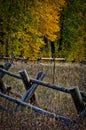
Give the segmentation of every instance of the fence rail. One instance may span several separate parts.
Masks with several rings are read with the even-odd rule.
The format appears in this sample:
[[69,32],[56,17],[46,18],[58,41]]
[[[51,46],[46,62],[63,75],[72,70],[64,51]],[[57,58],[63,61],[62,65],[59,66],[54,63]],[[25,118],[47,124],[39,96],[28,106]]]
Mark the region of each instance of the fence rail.
[[[13,97],[7,95],[6,90],[7,92],[7,89],[5,85],[5,91],[1,91],[0,96],[1,97],[2,97],[8,100],[17,104],[13,111],[13,112],[15,115],[17,111],[22,107],[19,106],[24,106],[28,108],[30,108],[36,112],[40,113],[44,115],[48,115],[49,117],[54,118],[57,120],[59,120],[65,123],[71,123],[78,122],[76,121],[80,119],[78,118],[84,117],[86,114],[86,106],[84,105],[86,101],[86,92],[82,91],[80,91],[78,87],[74,86],[76,87],[70,87],[69,89],[64,87],[48,83],[49,82],[40,81],[44,78],[45,74],[43,72],[39,72],[36,76],[36,78],[34,79],[29,78],[28,74],[26,70],[23,70],[19,71],[19,74],[15,74],[7,70],[9,69],[11,65],[9,64],[5,64],[3,68],[2,66],[0,69],[0,90],[4,89],[3,86],[4,88],[4,82],[2,82],[2,79],[4,76],[6,74],[13,77],[23,81],[24,86],[26,90],[26,91],[23,95],[21,99],[19,100]],[[30,100],[32,97],[36,103],[36,96],[34,94],[35,91],[38,86],[38,85],[46,87],[52,89],[66,93],[70,94],[74,102],[77,112],[79,116],[77,117],[73,120],[72,120],[69,118],[63,116],[57,115],[54,113],[44,110],[40,108],[27,103],[26,104],[26,100]],[[0,109],[2,109],[8,111],[9,111],[9,108],[5,108],[1,105],[0,104]],[[10,89],[8,89],[9,91],[10,93]]]
[[7,56],[0,56],[0,60],[4,60],[13,62],[14,61],[21,61],[26,63],[30,61],[36,61],[38,63],[43,62],[41,61],[46,62],[55,62],[59,63],[57,62],[64,63],[69,63],[67,62],[76,63],[85,64],[86,66],[86,60],[82,60],[70,59],[70,60],[66,58],[59,58],[45,57],[39,57],[33,58],[27,57],[13,56],[5,57]]
[[[31,79],[33,78],[29,79],[32,83],[40,85],[53,89],[63,92],[68,93],[70,93],[70,89],[68,89],[64,87],[51,84],[47,82],[43,82],[36,79]],[[1,68],[0,67],[0,72],[2,72],[8,75],[18,79],[22,79],[20,75],[16,74],[13,73],[8,71]],[[86,102],[86,93],[84,91],[80,91],[80,92],[82,96],[84,101]],[[22,70],[22,72],[24,73],[24,77],[26,75],[28,75],[26,71],[27,70]]]

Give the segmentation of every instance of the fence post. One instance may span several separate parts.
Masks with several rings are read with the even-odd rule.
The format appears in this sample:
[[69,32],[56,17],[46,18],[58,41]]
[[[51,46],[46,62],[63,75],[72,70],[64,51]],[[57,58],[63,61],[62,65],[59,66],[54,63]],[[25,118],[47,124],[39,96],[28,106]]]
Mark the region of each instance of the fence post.
[[[26,71],[26,70],[24,70],[19,72],[20,74],[23,82],[25,86],[26,92],[27,90],[30,92],[30,91],[32,91],[30,94],[30,95],[29,95],[31,98],[30,98],[31,102],[36,103],[37,105],[36,96],[35,93],[33,93],[38,85],[37,84],[34,85],[30,80]],[[36,78],[37,80],[41,80],[44,76],[43,72],[39,72]],[[31,88],[32,90],[30,90]],[[29,90],[30,90],[30,91]],[[26,98],[26,97],[25,98]]]
[[[23,94],[22,101],[25,101],[31,98],[33,95],[35,91],[38,86],[38,84],[32,84],[30,88],[31,89],[28,89],[24,95]],[[44,78],[45,74],[43,72],[39,72],[36,77],[37,80],[42,80]]]
[[78,87],[72,87],[74,88],[70,88],[70,92],[72,97],[77,110],[78,114],[83,111],[83,110],[85,107],[83,102],[82,97],[81,95]]
[[7,89],[6,88],[6,87],[3,82],[4,81],[0,80],[0,89],[2,93],[5,93]]
[[31,86],[30,78],[29,77],[26,71],[27,70],[21,70],[23,71],[19,71],[19,72],[21,76],[21,78],[24,84],[26,90],[28,90]]
[[[27,72],[25,71],[27,70],[24,70],[19,72],[21,76],[21,78],[24,84],[26,91],[31,88],[32,84],[29,77],[28,76]],[[36,98],[36,96],[34,92],[32,96],[30,99],[31,102],[36,103],[37,103]]]
[[[12,63],[7,62],[3,65],[5,66],[1,65],[3,67],[0,67],[6,70],[8,70],[10,68],[11,64]],[[4,77],[5,73],[1,72],[0,73],[0,79],[2,79]]]
[[[7,89],[2,80],[3,76],[4,78],[5,73],[1,72],[0,73],[0,88],[1,92],[6,93]],[[7,62],[4,64],[4,67],[2,64],[0,68],[2,68],[6,70],[8,70],[10,68],[11,64]]]
[[[39,84],[32,84],[30,88],[26,91],[21,100],[22,101],[32,100],[31,101],[31,102],[36,104],[38,105],[38,103],[34,93],[38,85]],[[44,78],[45,74],[43,72],[39,72],[36,77],[37,80],[42,80]],[[14,113],[18,110],[20,109],[19,105],[17,105],[14,110]],[[35,101],[36,102],[34,102],[34,101]]]

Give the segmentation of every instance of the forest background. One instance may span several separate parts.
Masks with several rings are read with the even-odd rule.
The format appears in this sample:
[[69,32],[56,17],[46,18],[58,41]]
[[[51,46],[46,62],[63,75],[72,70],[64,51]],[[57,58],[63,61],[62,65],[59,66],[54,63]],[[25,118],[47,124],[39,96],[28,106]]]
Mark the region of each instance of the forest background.
[[63,57],[69,59],[76,59],[80,60],[81,59],[85,59],[86,61],[86,0],[0,0],[0,55],[6,55],[6,56],[10,55],[15,56],[19,56],[32,57],[30,58],[37,57]]

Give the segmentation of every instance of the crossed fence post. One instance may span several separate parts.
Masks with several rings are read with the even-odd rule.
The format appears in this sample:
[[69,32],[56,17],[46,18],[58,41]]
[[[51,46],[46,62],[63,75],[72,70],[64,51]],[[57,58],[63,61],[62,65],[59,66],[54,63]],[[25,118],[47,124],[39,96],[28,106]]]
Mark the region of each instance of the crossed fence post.
[[[45,87],[46,87],[57,90],[58,91],[60,91],[66,93],[70,93],[70,90],[64,87],[51,84],[47,82],[43,82],[36,79],[30,79],[31,83],[32,83],[44,86]],[[4,69],[0,68],[0,72],[4,72],[3,73],[18,79],[21,79],[21,76],[18,75],[10,72]],[[85,101],[86,103],[86,92],[80,90],[80,93],[83,99],[83,101]]]
[[[45,82],[39,81],[39,78],[43,78],[39,76],[43,74],[41,73],[39,74],[37,78],[38,79],[29,79],[27,74],[25,70],[24,71],[20,71],[20,76],[18,75],[16,75],[5,70],[0,68],[0,72],[2,72],[14,77],[19,78],[17,79],[22,79],[23,82],[27,91],[26,92],[23,96],[21,100],[18,100],[6,95],[0,93],[0,96],[9,100],[9,101],[13,101],[13,102],[18,104],[18,108],[19,106],[20,105],[29,107],[27,108],[32,108],[32,110],[33,110],[40,113],[47,115],[48,115],[53,118],[61,120],[65,122],[69,122],[67,121],[71,122],[72,121],[68,118],[57,115],[54,113],[49,112],[34,106],[26,103],[24,102],[28,99],[30,99],[30,98],[33,94],[37,86],[40,85],[50,88],[63,92],[70,94],[71,94],[72,97],[76,107],[77,111],[80,115],[81,116],[86,115],[86,108],[83,102],[84,100],[86,103],[86,97],[84,93],[85,92],[79,91],[78,87],[71,88],[69,89],[62,87],[50,84],[51,83],[47,83]],[[16,109],[14,109],[14,112],[16,112]]]
[[[31,101],[31,103],[38,104],[37,102],[35,93],[34,93],[36,89],[38,86],[38,84],[31,84],[31,82],[27,73],[25,69],[24,71],[21,71],[19,72],[21,76],[23,82],[25,86],[26,91],[21,100],[22,101],[32,100]],[[44,78],[45,74],[43,72],[39,72],[36,77],[37,80],[42,80]],[[15,113],[17,110],[18,110],[19,106],[18,104],[14,110]]]
[[[5,73],[4,72],[0,72],[0,88],[1,92],[6,93],[7,89],[4,83],[3,82],[2,78],[4,77]],[[2,64],[0,68],[2,68],[6,70],[7,70],[11,67],[11,63],[7,62],[4,64],[4,67]]]

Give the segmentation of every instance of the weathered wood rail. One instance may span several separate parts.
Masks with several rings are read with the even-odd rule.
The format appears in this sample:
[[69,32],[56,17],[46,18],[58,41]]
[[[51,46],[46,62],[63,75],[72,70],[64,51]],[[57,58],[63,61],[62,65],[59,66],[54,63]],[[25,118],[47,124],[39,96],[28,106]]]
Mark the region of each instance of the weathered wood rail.
[[33,61],[39,63],[44,62],[48,62],[53,63],[51,62],[64,63],[70,63],[68,62],[73,63],[78,63],[86,65],[86,60],[79,60],[73,59],[69,60],[65,58],[59,58],[45,57],[38,57],[33,59],[29,57],[25,57],[21,56],[23,57],[17,56],[7,56],[9,57],[4,56],[0,56],[0,60],[11,61],[11,62],[16,61],[20,61],[26,63],[31,61],[32,62]]
[[[64,87],[51,84],[47,82],[43,82],[36,79],[31,78],[30,81],[31,82],[35,84],[41,85],[49,88],[57,90],[62,92],[69,93],[70,93],[70,90]],[[21,76],[17,74],[15,74],[6,70],[5,70],[1,68],[0,67],[0,71],[8,75],[18,79],[21,79]],[[82,91],[80,91],[81,94],[84,101],[86,102],[86,92]],[[26,74],[27,75],[28,75],[26,71],[26,70],[21,71],[24,73],[27,78]]]
[[[85,107],[86,99],[86,92],[82,91],[80,91],[78,87],[74,87],[68,88],[70,89],[60,86],[55,85],[53,84],[49,84],[51,83],[40,81],[44,78],[45,74],[43,72],[39,72],[36,76],[36,78],[34,79],[29,78],[28,74],[26,70],[23,70],[19,71],[19,74],[15,74],[7,70],[9,69],[11,65],[9,64],[5,64],[4,67],[0,67],[0,91],[1,89],[0,97],[2,97],[8,100],[17,104],[15,108],[14,108],[12,112],[15,114],[21,109],[21,106],[26,106],[24,107],[30,108],[36,112],[46,115],[47,115],[52,118],[56,118],[54,119],[62,121],[65,123],[69,123],[67,122],[72,123],[77,122],[78,120],[86,115],[86,105]],[[25,102],[28,100],[30,100],[35,103],[33,104],[37,103],[36,100],[35,91],[38,86],[38,85],[50,88],[50,89],[54,89],[58,91],[65,92],[63,93],[71,94],[71,96],[74,102],[75,106],[77,110],[78,116],[73,120],[72,120],[69,118],[63,116],[57,115],[54,113],[52,113],[48,111],[44,110],[40,108],[27,103]],[[7,95],[6,93],[7,91],[6,86],[2,85],[4,84],[2,80],[2,78],[3,78],[5,74],[6,74],[15,78],[22,80],[23,83],[26,90],[26,92],[25,92],[20,100],[13,97]],[[1,105],[0,104],[0,109],[2,109],[6,111],[10,111],[9,108],[5,108]],[[8,89],[9,91],[10,93],[10,89]]]

